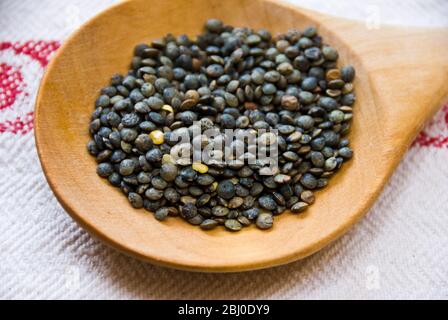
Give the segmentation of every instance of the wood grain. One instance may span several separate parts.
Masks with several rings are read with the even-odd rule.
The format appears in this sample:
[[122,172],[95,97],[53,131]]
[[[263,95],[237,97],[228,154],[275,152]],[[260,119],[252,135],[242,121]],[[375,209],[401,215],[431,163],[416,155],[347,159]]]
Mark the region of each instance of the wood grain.
[[[283,264],[310,255],[345,233],[371,206],[411,142],[422,126],[436,111],[448,91],[448,31],[444,29],[403,28],[383,26],[376,30],[368,30],[363,23],[332,17],[272,1],[252,0],[229,0],[225,1],[189,0],[156,1],[134,0],[118,4],[104,12],[86,24],[66,42],[48,67],[40,88],[36,105],[35,133],[39,156],[47,179],[57,198],[72,217],[91,233],[123,252],[150,262],[186,270],[228,272],[263,268]],[[107,84],[111,75],[116,72],[126,72],[134,44],[160,37],[167,33],[196,35],[200,32],[203,22],[213,16],[235,26],[265,27],[275,33],[315,24],[326,41],[339,50],[342,64],[351,63],[357,68],[356,92],[358,98],[355,108],[353,127],[350,137],[356,156],[331,180],[329,188],[318,192],[316,203],[303,215],[284,214],[276,218],[274,229],[263,231],[251,227],[239,233],[232,233],[222,230],[204,232],[187,224],[180,219],[173,219],[160,223],[145,211],[132,209],[123,195],[95,174],[95,160],[86,152],[86,143],[89,139],[87,127],[98,90]]]

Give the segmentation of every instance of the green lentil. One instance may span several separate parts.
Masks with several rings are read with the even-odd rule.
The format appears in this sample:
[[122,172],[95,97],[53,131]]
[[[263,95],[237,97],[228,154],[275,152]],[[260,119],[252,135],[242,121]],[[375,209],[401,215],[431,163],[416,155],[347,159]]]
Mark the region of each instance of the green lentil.
[[261,229],[268,229],[272,227],[273,225],[273,218],[271,214],[267,213],[262,213],[260,214],[259,214],[256,220],[256,226]]

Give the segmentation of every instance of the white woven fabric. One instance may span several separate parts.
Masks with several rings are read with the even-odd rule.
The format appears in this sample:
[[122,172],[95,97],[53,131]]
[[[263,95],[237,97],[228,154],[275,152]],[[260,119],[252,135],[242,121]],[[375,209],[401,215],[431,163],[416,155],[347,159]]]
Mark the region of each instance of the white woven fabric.
[[[381,299],[448,298],[448,108],[442,110],[407,154],[369,214],[346,235],[327,248],[307,259],[284,266],[260,271],[232,274],[207,274],[183,272],[150,265],[122,255],[93,239],[73,222],[56,201],[44,178],[37,157],[29,119],[36,91],[47,57],[58,44],[47,42],[53,40],[61,41],[79,24],[114,1],[109,0],[93,1],[88,0],[68,1],[47,0],[35,1],[1,0],[0,5],[0,259],[0,298],[9,299],[84,299],[165,298],[204,299],[208,298],[249,299],[267,298],[280,299]],[[448,2],[444,0],[422,1],[369,1],[367,5],[360,1],[325,0],[319,1],[299,0],[291,2],[324,11],[370,21],[426,25],[448,25]]]

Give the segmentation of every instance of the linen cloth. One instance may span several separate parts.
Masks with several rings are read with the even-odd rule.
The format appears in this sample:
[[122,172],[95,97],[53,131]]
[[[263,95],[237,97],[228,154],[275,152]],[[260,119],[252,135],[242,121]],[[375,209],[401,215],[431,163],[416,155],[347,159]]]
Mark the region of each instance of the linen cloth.
[[[151,265],[123,255],[95,240],[73,222],[57,202],[44,177],[37,157],[32,129],[33,109],[37,88],[44,69],[52,54],[72,31],[88,18],[116,1],[108,0],[92,1],[88,0],[68,1],[49,0],[31,1],[0,0],[0,262],[0,298],[7,299],[179,299],[260,299],[368,299],[447,299],[448,293],[448,107],[443,108],[417,139],[367,216],[344,236],[328,247],[307,259],[279,267],[259,271],[230,274],[209,274],[185,272]],[[390,23],[432,26],[448,26],[448,2],[444,0],[420,1],[353,1],[329,0],[325,1],[297,0],[292,3],[334,14],[363,20],[372,28],[381,27],[381,23]]]

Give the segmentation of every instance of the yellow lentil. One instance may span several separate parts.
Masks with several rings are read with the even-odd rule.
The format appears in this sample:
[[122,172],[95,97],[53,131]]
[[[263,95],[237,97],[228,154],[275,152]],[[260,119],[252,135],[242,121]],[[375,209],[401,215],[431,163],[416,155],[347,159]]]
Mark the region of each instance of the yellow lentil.
[[197,162],[196,162],[192,164],[192,168],[196,171],[200,173],[206,173],[208,170],[208,166],[204,164]]
[[159,145],[164,143],[164,135],[162,131],[158,130],[153,130],[149,135],[151,139],[155,145]]

